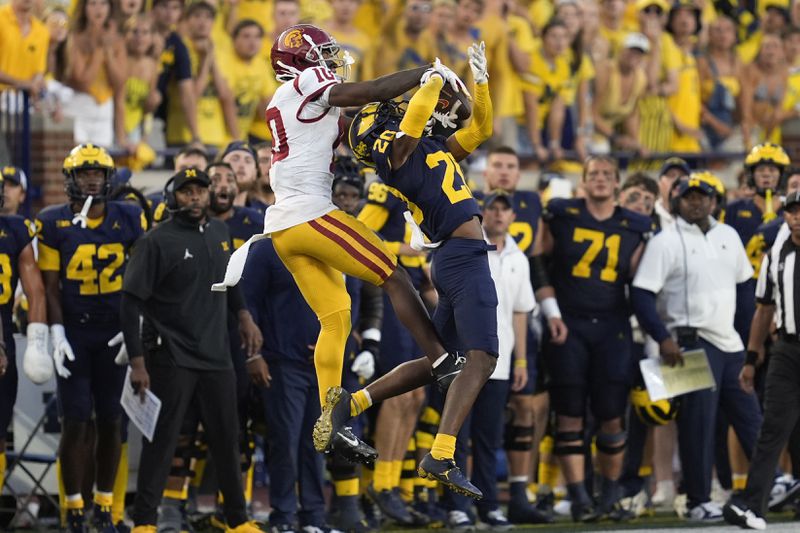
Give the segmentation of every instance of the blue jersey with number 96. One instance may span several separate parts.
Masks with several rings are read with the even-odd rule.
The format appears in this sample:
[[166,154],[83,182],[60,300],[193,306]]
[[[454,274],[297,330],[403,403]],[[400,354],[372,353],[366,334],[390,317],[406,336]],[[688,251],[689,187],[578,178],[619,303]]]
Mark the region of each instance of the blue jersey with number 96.
[[393,169],[389,161],[395,132],[387,129],[373,145],[372,158],[376,165],[377,172],[386,185],[398,191],[407,204],[415,219],[429,239],[434,242],[444,240],[459,226],[475,216],[480,216],[480,209],[469,188],[459,165],[446,146],[446,138],[439,136],[423,137],[416,148],[400,168]]

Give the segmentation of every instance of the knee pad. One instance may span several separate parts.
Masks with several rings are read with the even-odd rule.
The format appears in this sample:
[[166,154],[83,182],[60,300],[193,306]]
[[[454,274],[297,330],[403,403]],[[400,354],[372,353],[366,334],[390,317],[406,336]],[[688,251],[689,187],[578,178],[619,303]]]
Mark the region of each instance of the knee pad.
[[555,434],[553,449],[553,454],[558,456],[571,455],[583,455],[585,451],[583,429],[576,431],[560,431]]
[[534,430],[534,426],[523,426],[513,425],[513,422],[505,425],[504,446],[507,451],[527,451],[531,450],[533,446]]
[[615,455],[623,452],[626,446],[627,434],[626,430],[615,433],[607,433],[599,431],[596,436],[595,443],[598,451],[608,455]]

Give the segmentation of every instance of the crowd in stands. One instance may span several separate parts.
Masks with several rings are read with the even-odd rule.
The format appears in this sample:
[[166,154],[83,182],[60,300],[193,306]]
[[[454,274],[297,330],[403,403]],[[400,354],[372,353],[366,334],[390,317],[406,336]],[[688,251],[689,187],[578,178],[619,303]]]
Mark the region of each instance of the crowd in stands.
[[12,0],[2,8],[0,82],[25,90],[46,101],[53,114],[73,116],[76,143],[89,141],[133,155],[157,124],[169,147],[196,141],[219,150],[231,140],[267,141],[271,136],[262,115],[277,85],[268,58],[276,35],[292,24],[309,22],[328,30],[355,60],[350,80],[359,80],[425,64],[438,57],[464,79],[469,78],[465,49],[474,40],[486,41],[498,137],[506,144],[541,161],[558,161],[570,150],[581,160],[586,154],[620,150],[647,153],[717,151],[744,152],[760,141],[781,142],[781,125],[797,116],[800,97],[800,78],[796,68],[800,59],[800,9],[788,0],[766,0],[759,2],[635,0],[532,0],[411,0],[407,1],[349,0],[253,0],[186,2],[179,0],[80,1]]

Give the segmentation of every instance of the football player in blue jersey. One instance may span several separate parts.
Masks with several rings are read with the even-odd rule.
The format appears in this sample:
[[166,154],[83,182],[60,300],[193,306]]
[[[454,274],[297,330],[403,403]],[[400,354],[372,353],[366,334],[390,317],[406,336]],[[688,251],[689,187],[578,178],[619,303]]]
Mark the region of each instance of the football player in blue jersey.
[[0,169],[0,173],[4,179],[2,208],[0,206],[0,213],[10,215],[16,215],[21,214],[20,210],[25,202],[28,182],[25,172],[20,168],[12,166],[7,166]]
[[[617,161],[607,156],[592,156],[585,162],[582,183],[586,197],[579,199],[554,199],[549,202],[534,248],[532,276],[537,299],[550,323],[552,343],[546,343],[545,356],[550,378],[549,390],[552,407],[557,417],[554,454],[559,456],[570,497],[572,518],[576,521],[591,521],[608,514],[616,518],[625,517],[615,505],[621,496],[618,483],[626,437],[622,418],[625,414],[630,383],[631,335],[626,288],[632,278],[644,247],[645,236],[651,231],[651,219],[615,205],[620,179]],[[601,498],[596,509],[584,482],[584,455],[586,448],[585,407],[588,398],[599,427],[596,438],[602,487]],[[544,265],[544,254],[551,256],[550,271]]]
[[[14,296],[17,282],[21,281],[28,303],[27,347],[24,355],[23,366],[26,375],[36,384],[46,382],[52,375],[52,361],[47,350],[48,328],[46,322],[46,308],[44,286],[40,272],[35,260],[32,242],[33,234],[23,218],[15,214],[0,216],[0,326],[2,333],[0,345],[0,487],[3,486],[6,468],[6,435],[12,416],[17,393],[18,375],[13,327]],[[12,167],[5,167],[0,174],[0,208],[3,201],[7,177],[19,171]]]
[[[367,493],[387,517],[402,525],[413,525],[414,519],[402,498],[399,488],[403,460],[425,398],[425,389],[420,388],[384,401],[377,417],[374,434],[375,447],[379,455],[375,463],[375,473],[372,484],[367,488]],[[366,204],[357,217],[368,227],[378,233],[388,246],[398,257],[398,261],[408,273],[414,287],[419,293],[423,289],[427,276],[423,268],[426,262],[424,253],[413,249],[405,240],[410,240],[410,232],[403,214],[408,208],[404,200],[393,194],[383,181],[377,180],[369,185]],[[384,375],[401,364],[414,359],[419,355],[420,349],[407,329],[403,327],[385,295],[383,324],[380,341],[381,357],[378,367],[379,375]]]
[[[430,453],[423,458],[418,469],[421,476],[439,480],[453,490],[472,497],[481,497],[481,492],[466,477],[454,461],[456,436],[476,397],[495,367],[498,347],[496,316],[497,297],[488,264],[488,248],[480,223],[480,212],[458,164],[492,134],[492,112],[483,44],[470,46],[469,57],[475,83],[472,116],[469,125],[448,137],[426,136],[425,131],[445,80],[436,73],[422,79],[422,86],[405,108],[391,101],[369,104],[360,110],[350,127],[349,142],[359,160],[374,167],[393,193],[405,199],[412,214],[408,218],[423,227],[412,228],[412,242],[419,248],[435,249],[431,277],[440,297],[432,320],[447,350],[466,352],[466,364],[450,385],[438,431]],[[372,404],[431,383],[430,360],[419,358],[401,365],[352,396],[350,402],[341,402],[320,420],[319,429],[337,431],[350,417],[361,413]],[[424,244],[423,232],[434,244]]]
[[[143,234],[145,222],[141,209],[128,203],[107,202],[114,165],[113,160],[104,149],[91,144],[83,144],[74,148],[64,161],[65,187],[69,202],[49,207],[40,212],[35,221],[38,231],[39,267],[42,272],[47,298],[47,311],[58,383],[59,412],[62,418],[62,432],[58,455],[66,496],[68,531],[83,532],[86,528],[81,490],[85,481],[87,463],[94,460],[96,484],[93,527],[104,532],[115,532],[111,517],[112,493],[121,445],[121,413],[120,398],[126,369],[113,363],[118,349],[107,344],[120,330],[119,312],[122,281],[130,247]],[[94,416],[96,442],[87,442]]]

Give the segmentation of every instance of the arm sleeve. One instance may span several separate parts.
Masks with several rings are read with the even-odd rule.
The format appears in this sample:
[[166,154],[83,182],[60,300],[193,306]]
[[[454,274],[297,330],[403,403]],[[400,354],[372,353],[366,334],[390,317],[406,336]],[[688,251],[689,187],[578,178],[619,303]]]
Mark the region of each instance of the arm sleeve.
[[515,283],[516,288],[513,309],[514,312],[528,312],[533,311],[536,303],[532,285],[530,279],[528,259],[521,255],[520,256],[519,266],[515,270],[515,274],[516,278]]
[[485,141],[491,137],[493,129],[493,111],[491,99],[489,93],[489,87],[488,83],[474,85],[474,92],[472,114],[468,126],[455,132],[455,138],[459,145],[466,151],[470,153],[476,149]]
[[138,240],[132,249],[130,259],[127,266],[123,280],[123,291],[145,302],[152,295],[158,279],[159,267],[157,246],[150,237]]
[[359,331],[364,331],[368,329],[373,328],[380,330],[382,329],[383,312],[383,291],[378,287],[369,283],[363,282],[361,292],[361,304],[359,326]]
[[642,328],[657,342],[661,342],[670,336],[669,332],[664,325],[658,316],[656,306],[656,294],[648,290],[632,286],[630,294],[631,304],[637,319]]
[[662,233],[657,236],[646,246],[638,267],[632,286],[637,288],[646,290],[656,294],[662,290],[668,276],[672,260],[667,246],[668,242]]
[[772,253],[768,252],[762,261],[755,291],[756,302],[765,305],[774,305],[775,301],[774,292],[774,283],[770,274],[770,267],[772,259]]
[[120,305],[120,321],[125,344],[130,358],[132,359],[144,355],[143,345],[140,330],[140,316],[143,303],[141,300],[132,294],[123,292],[121,296]]
[[411,99],[399,127],[400,131],[409,136],[415,138],[420,138],[423,136],[425,127],[433,112],[437,104],[439,95],[444,83],[443,79],[439,76],[431,76],[427,82],[417,91]]

